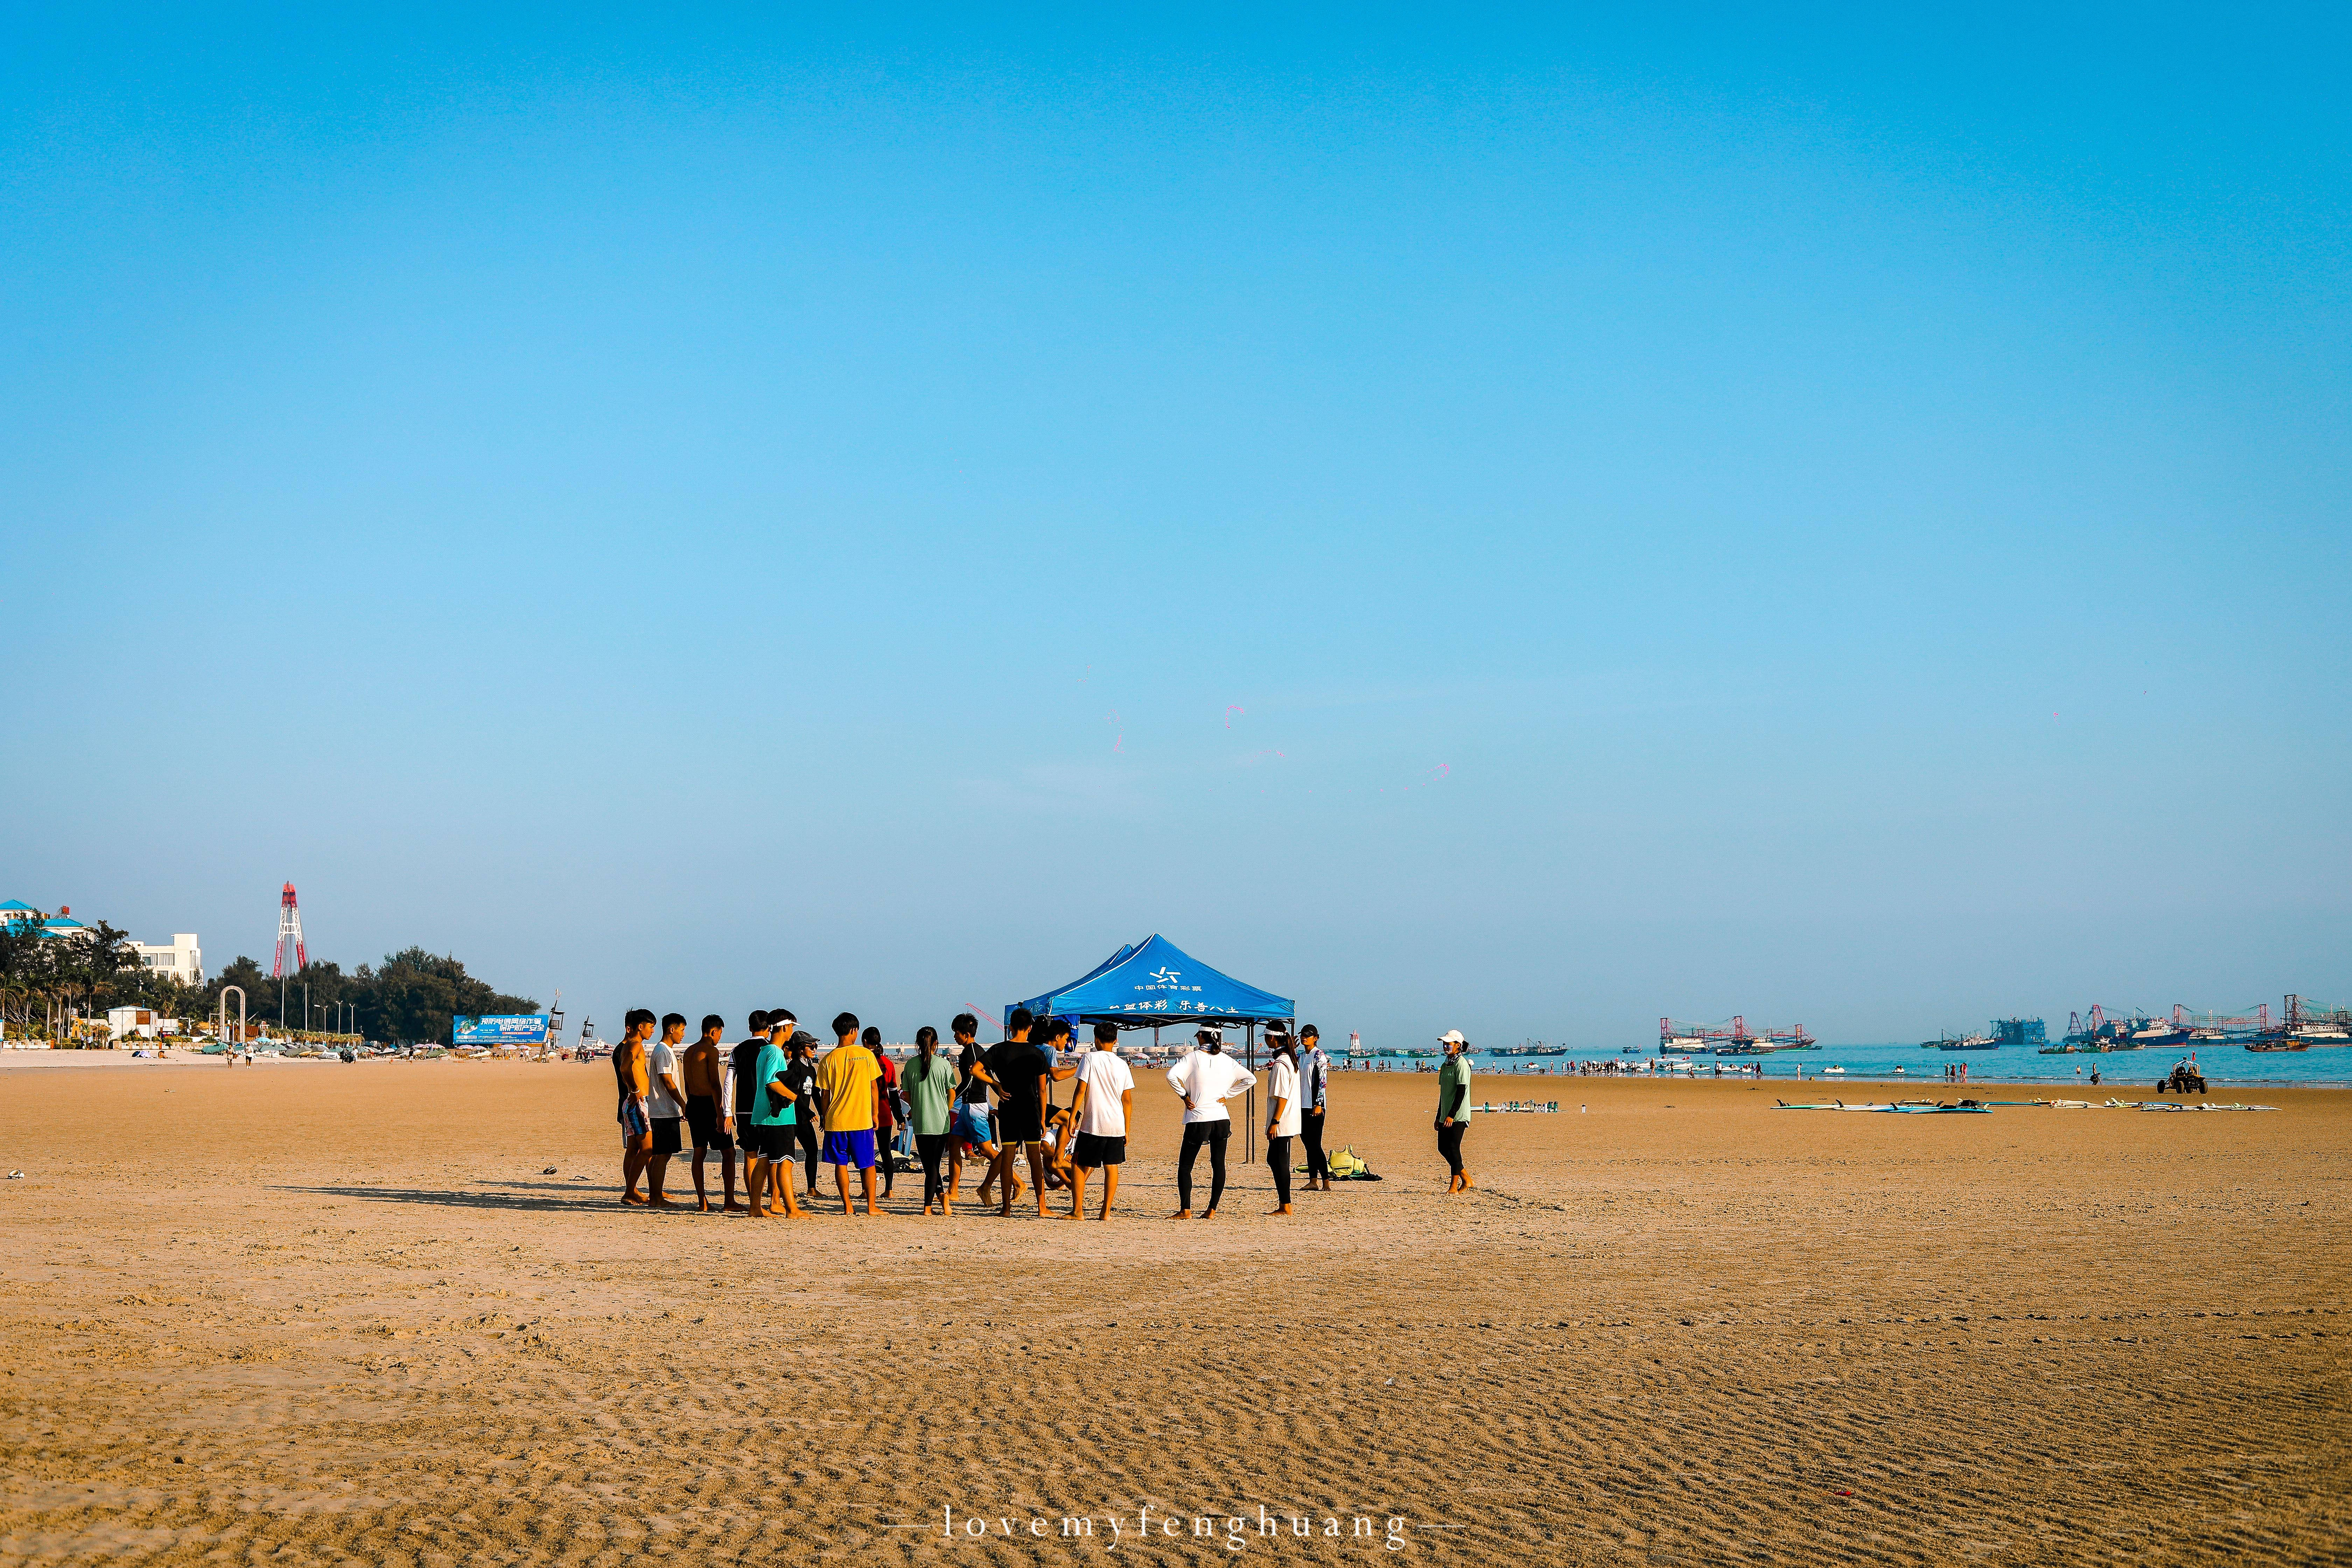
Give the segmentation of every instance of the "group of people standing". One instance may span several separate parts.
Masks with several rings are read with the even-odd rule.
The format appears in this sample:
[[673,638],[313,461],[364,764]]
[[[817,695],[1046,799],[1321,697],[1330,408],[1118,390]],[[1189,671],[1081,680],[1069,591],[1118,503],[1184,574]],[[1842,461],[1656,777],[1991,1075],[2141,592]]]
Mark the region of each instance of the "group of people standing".
[[[704,1016],[698,1039],[686,1043],[686,1016],[632,1010],[613,1057],[623,1142],[624,1205],[682,1208],[666,1191],[669,1163],[691,1147],[696,1208],[712,1211],[705,1164],[716,1154],[723,1187],[719,1210],[761,1217],[802,1217],[816,1201],[819,1163],[830,1164],[843,1213],[878,1215],[877,1199],[890,1197],[897,1172],[891,1143],[910,1144],[923,1173],[922,1214],[951,1215],[968,1166],[984,1166],[975,1197],[984,1205],[993,1186],[1001,1215],[1028,1189],[1044,1218],[1049,1185],[1070,1193],[1069,1219],[1083,1218],[1087,1184],[1098,1171],[1103,1181],[1097,1219],[1108,1218],[1125,1160],[1134,1088],[1132,1069],[1115,1049],[1119,1029],[1109,1022],[1092,1025],[1092,1050],[1076,1052],[1070,1021],[1014,1009],[1002,1041],[982,1047],[972,1014],[953,1018],[951,1053],[927,1025],[903,1064],[884,1052],[879,1034],[845,1011],[831,1022],[835,1043],[823,1053],[789,1008],[752,1013],[749,1037],[729,1047],[721,1016]],[[1330,1065],[1313,1025],[1293,1036],[1279,1023],[1269,1029],[1267,1152],[1281,1215],[1292,1213],[1293,1142],[1304,1145],[1307,1190],[1330,1190],[1324,1140]],[[1201,1151],[1210,1152],[1210,1192],[1198,1217],[1213,1218],[1225,1193],[1231,1101],[1256,1085],[1256,1075],[1224,1053],[1221,1031],[1204,1028],[1166,1077],[1185,1105],[1175,1218],[1193,1218],[1193,1171]],[[1055,1103],[1055,1084],[1076,1082],[1068,1105]],[[745,1201],[736,1200],[737,1154],[744,1161]],[[805,1167],[796,1193],[794,1164]]]

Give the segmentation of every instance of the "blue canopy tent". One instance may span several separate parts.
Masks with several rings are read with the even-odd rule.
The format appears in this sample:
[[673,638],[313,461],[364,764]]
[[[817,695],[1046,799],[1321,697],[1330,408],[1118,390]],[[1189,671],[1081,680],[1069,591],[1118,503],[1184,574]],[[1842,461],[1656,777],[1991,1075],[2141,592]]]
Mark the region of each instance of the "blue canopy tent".
[[1077,1025],[1108,1021],[1126,1029],[1182,1023],[1224,1026],[1252,1026],[1295,1017],[1296,1002],[1244,984],[1191,957],[1161,936],[1154,933],[1142,943],[1125,946],[1079,979],[1018,1004],[1038,1017],[1059,1016]]
[[[1065,1018],[1074,1026],[1106,1021],[1124,1029],[1176,1025],[1246,1027],[1245,1061],[1255,1072],[1256,1026],[1296,1017],[1296,1000],[1276,995],[1234,979],[1194,959],[1155,932],[1142,943],[1125,946],[1079,979],[1018,1004],[1041,1019],[1050,1016]],[[1253,1089],[1245,1104],[1245,1150],[1255,1147],[1256,1095]],[[1013,1007],[1007,1007],[999,1024],[1008,1023]]]

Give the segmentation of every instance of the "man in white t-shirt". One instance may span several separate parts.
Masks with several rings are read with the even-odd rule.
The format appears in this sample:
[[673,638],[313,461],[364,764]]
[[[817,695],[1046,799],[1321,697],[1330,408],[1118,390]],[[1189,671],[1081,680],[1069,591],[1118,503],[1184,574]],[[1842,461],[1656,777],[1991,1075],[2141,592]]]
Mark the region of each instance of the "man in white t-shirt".
[[1266,1127],[1267,1162],[1275,1178],[1278,1205],[1272,1215],[1291,1215],[1291,1150],[1301,1126],[1300,1081],[1293,1042],[1285,1025],[1278,1022],[1270,1026],[1266,1038],[1272,1053],[1268,1081],[1269,1116]]
[[1192,1171],[1201,1147],[1209,1147],[1212,1160],[1212,1194],[1200,1218],[1213,1218],[1224,1187],[1226,1175],[1226,1148],[1231,1130],[1230,1116],[1223,1101],[1241,1095],[1255,1084],[1255,1075],[1223,1054],[1222,1036],[1216,1029],[1205,1028],[1196,1032],[1196,1047],[1170,1068],[1167,1080],[1185,1102],[1183,1138],[1178,1173],[1180,1209],[1171,1218],[1191,1218]]
[[1105,1184],[1098,1221],[1107,1219],[1118,1189],[1119,1170],[1125,1160],[1127,1130],[1133,1089],[1132,1070],[1114,1048],[1119,1030],[1114,1023],[1099,1022],[1094,1026],[1094,1047],[1077,1068],[1077,1090],[1072,1108],[1076,1139],[1073,1157],[1071,1219],[1083,1219],[1084,1194],[1088,1171],[1099,1168],[1105,1171]]
[[647,1207],[679,1207],[664,1194],[667,1163],[682,1148],[681,1128],[686,1110],[686,1098],[680,1082],[679,1048],[682,1045],[688,1022],[682,1015],[673,1012],[663,1018],[660,1037],[646,1047],[647,1110],[652,1135]]

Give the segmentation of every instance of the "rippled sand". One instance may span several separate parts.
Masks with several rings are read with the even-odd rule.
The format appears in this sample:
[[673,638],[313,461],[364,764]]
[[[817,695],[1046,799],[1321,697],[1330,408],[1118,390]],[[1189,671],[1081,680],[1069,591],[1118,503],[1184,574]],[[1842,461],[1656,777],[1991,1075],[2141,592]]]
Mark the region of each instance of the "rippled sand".
[[1217,1222],[1171,1225],[1175,1105],[1146,1074],[1123,1212],[1108,1226],[988,1216],[773,1223],[618,1208],[607,1068],[518,1064],[0,1066],[5,1238],[0,1563],[720,1563],[1438,1559],[1464,1563],[2315,1563],[2347,1554],[2349,1093],[2271,1089],[2276,1115],[2009,1110],[1978,1119],[1776,1112],[1789,1085],[1482,1079],[1480,1098],[1559,1095],[1564,1115],[1479,1118],[1467,1144],[1481,1191],[1447,1199],[1430,1137],[1431,1078],[1339,1076],[1332,1124],[1389,1179],[1299,1197],[1297,1217],[1269,1220],[1267,1172],[1244,1168]]

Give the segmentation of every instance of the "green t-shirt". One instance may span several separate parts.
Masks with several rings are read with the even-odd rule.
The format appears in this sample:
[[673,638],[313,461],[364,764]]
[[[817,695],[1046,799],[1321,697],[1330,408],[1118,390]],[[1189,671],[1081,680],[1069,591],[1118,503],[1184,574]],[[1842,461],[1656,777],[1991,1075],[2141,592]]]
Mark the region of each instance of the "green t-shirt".
[[786,1078],[791,1060],[789,1052],[773,1042],[761,1046],[753,1071],[755,1081],[752,1093],[751,1121],[757,1126],[795,1125],[797,1117],[798,1102],[788,1102],[780,1109],[774,1107],[775,1097],[767,1087],[775,1080]]
[[[1447,1058],[1440,1069],[1438,1115],[1443,1118],[1453,1114],[1458,1121],[1466,1121],[1471,1069],[1465,1054]],[[1456,1088],[1461,1091],[1461,1110],[1454,1111]]]
[[950,1130],[957,1070],[944,1054],[935,1052],[927,1064],[919,1056],[908,1061],[901,1071],[901,1084],[910,1101],[913,1130],[919,1137],[942,1135]]

